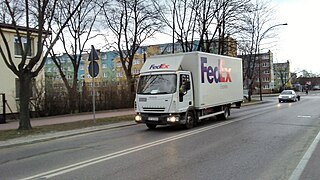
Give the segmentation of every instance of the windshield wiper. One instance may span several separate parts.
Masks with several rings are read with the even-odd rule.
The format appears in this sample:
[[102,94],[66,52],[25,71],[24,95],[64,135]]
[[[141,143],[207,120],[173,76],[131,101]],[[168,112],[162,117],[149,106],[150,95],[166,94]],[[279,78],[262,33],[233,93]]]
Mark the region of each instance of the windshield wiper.
[[158,93],[153,93],[156,94],[170,94],[167,92],[156,92]]

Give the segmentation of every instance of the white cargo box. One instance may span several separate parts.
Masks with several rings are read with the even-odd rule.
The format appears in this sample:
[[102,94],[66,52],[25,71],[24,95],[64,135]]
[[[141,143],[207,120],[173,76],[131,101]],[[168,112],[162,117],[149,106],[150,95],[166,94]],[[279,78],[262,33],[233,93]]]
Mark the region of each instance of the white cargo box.
[[147,59],[141,70],[141,74],[156,72],[175,72],[181,70],[191,72],[193,77],[194,100],[196,109],[200,109],[242,101],[243,99],[243,84],[242,61],[241,59],[232,57],[200,52],[191,52],[187,53],[181,53],[166,55],[155,56]]

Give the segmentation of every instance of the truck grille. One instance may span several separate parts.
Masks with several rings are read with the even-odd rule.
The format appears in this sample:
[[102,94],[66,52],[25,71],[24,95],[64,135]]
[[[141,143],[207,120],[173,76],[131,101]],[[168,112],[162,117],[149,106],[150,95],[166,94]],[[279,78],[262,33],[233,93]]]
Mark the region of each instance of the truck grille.
[[143,107],[143,110],[146,111],[152,111],[155,112],[153,111],[160,112],[164,112],[165,111],[165,107]]

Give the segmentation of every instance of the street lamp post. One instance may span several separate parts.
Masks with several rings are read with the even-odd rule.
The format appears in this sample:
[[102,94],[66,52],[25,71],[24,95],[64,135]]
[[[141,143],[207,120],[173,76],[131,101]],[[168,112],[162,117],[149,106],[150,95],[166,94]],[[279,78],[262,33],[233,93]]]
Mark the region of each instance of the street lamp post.
[[261,57],[259,57],[260,55],[260,43],[261,41],[264,37],[268,31],[278,26],[284,26],[289,24],[286,23],[282,23],[284,24],[277,24],[270,27],[265,31],[262,34],[258,42],[259,42],[258,47],[258,57],[259,67],[258,65],[259,69],[258,73],[259,77],[259,87],[260,101],[262,101],[262,89],[261,74]]

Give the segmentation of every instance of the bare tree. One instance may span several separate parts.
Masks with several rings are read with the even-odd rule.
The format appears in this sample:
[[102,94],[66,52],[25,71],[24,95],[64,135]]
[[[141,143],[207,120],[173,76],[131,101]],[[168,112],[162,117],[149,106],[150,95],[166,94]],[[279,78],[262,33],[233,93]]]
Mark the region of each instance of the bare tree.
[[251,97],[253,88],[254,80],[258,78],[259,72],[256,71],[256,69],[259,65],[259,58],[258,58],[260,51],[260,44],[262,40],[268,37],[266,33],[270,30],[268,27],[270,23],[273,19],[272,18],[273,12],[269,4],[265,1],[261,1],[257,0],[257,1],[246,7],[246,13],[243,13],[241,19],[241,23],[238,30],[242,32],[238,34],[240,36],[239,45],[238,47],[240,52],[243,56],[244,63],[243,64],[245,71],[243,72],[244,76],[244,83],[247,87],[249,91],[249,101],[251,101]]
[[289,61],[285,62],[287,63],[278,63],[274,64],[274,72],[276,80],[278,80],[280,85],[279,89],[280,93],[283,89],[285,89],[289,86],[288,82],[289,83],[292,77],[296,75],[297,74],[293,73],[291,75],[293,76],[290,76],[290,71]]
[[303,69],[302,71],[301,69],[302,77],[319,77],[320,75],[318,74],[316,74],[310,71]]
[[[31,129],[29,104],[30,98],[32,79],[36,77],[42,69],[45,63],[45,60],[53,47],[59,38],[60,33],[74,14],[82,2],[82,0],[72,9],[69,17],[67,17],[61,24],[63,25],[56,31],[56,34],[50,34],[56,26],[55,26],[53,21],[56,10],[67,5],[63,2],[58,0],[17,0],[23,10],[23,21],[19,21],[15,13],[12,1],[6,0],[4,2],[9,13],[12,22],[12,26],[14,27],[20,48],[22,52],[21,61],[19,62],[14,62],[9,44],[9,40],[5,37],[3,30],[0,27],[0,34],[5,46],[0,48],[0,53],[7,67],[18,77],[20,86],[20,90],[19,94],[20,112],[19,129],[23,130],[27,130]],[[35,35],[37,37],[36,46],[37,46],[36,51],[33,56],[29,58],[28,56],[32,43],[32,39]],[[25,35],[20,32],[25,31]],[[47,40],[51,40],[49,45]],[[46,49],[44,44],[48,44]],[[24,38],[26,42],[23,41]]]
[[[194,41],[196,37],[197,33],[196,29],[197,25],[197,15],[199,12],[201,1],[199,0],[169,0],[157,3],[157,9],[160,11],[161,19],[168,28],[172,31],[173,41],[176,41],[180,44],[183,52],[189,52],[193,50],[195,46]],[[174,46],[173,50],[174,53]]]
[[[61,57],[56,55],[54,49],[50,52],[53,61],[57,67],[68,92],[69,102],[69,108],[72,114],[76,109],[78,98],[78,93],[77,89],[78,85],[78,72],[83,53],[85,48],[88,41],[89,40],[96,37],[96,35],[92,35],[92,31],[94,27],[99,10],[93,0],[83,0],[79,8],[71,18],[66,27],[64,31],[61,32],[60,37],[64,51],[67,55],[72,65],[72,72],[71,81],[67,78],[68,72],[65,71],[65,63],[62,63]],[[76,7],[80,0],[73,1],[67,1],[65,2],[67,6],[61,8],[59,13],[55,19],[56,24],[61,28],[63,19],[67,19],[72,11]]]
[[[249,0],[168,0],[162,6],[158,5],[160,10],[162,9],[161,13],[162,19],[169,29],[171,29],[175,38],[181,45],[183,52],[192,51],[196,49],[198,51],[211,52],[213,44],[218,41],[218,53],[223,54],[223,50],[224,39],[226,36],[237,32],[235,25],[241,15],[245,10],[246,5],[248,4]],[[198,45],[196,47],[194,40],[199,39]]]
[[136,53],[142,43],[147,39],[151,37],[158,31],[162,28],[162,23],[158,20],[160,19],[158,10],[154,9],[154,3],[150,0],[114,0],[109,3],[103,3],[103,14],[106,23],[112,34],[115,39],[114,45],[119,54],[123,69],[125,73],[127,79],[127,83],[133,99],[134,95],[134,81],[131,70],[132,70],[133,60]]
[[12,18],[11,19],[11,15],[7,7],[7,3],[5,2],[8,0],[0,0],[0,13],[1,11],[0,18],[0,23],[9,24],[13,24],[13,20],[18,21],[16,22],[22,21],[23,11],[23,6],[20,4],[23,2],[19,1],[12,1],[8,3],[11,5],[11,10],[14,17]]
[[212,46],[215,41],[217,41],[218,42],[217,51],[218,54],[225,54],[227,53],[225,47],[224,49],[225,45],[229,43],[227,37],[230,36],[234,35],[239,32],[238,27],[239,19],[243,13],[245,13],[247,9],[246,9],[250,1],[251,0],[217,0],[215,4],[216,10],[213,14],[215,17],[213,25],[214,32],[211,37],[212,38],[208,37],[208,42],[206,45],[206,52],[211,52],[208,48]]

